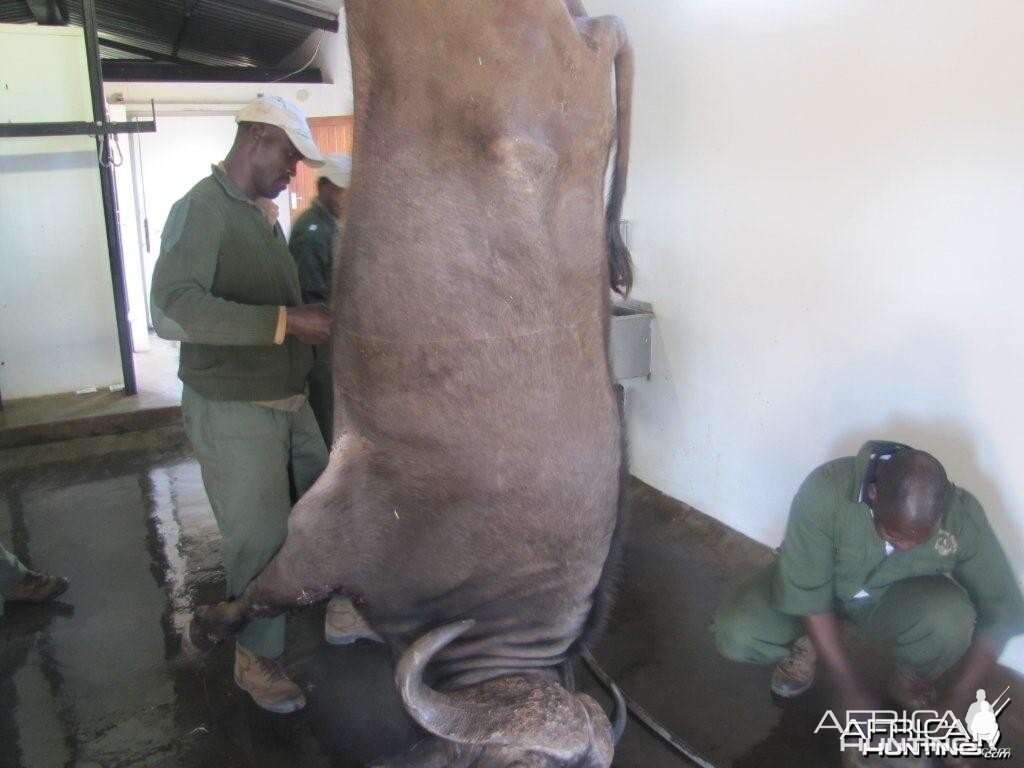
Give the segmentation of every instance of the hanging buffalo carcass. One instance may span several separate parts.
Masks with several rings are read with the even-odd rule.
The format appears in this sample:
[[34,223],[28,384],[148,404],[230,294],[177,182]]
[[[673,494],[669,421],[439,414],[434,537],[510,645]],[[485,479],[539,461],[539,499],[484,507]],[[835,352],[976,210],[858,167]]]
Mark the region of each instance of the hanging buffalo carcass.
[[[400,658],[396,675],[406,708],[427,734],[414,751],[381,764],[392,766],[609,766],[613,749],[610,723],[592,698],[570,693],[558,683],[558,667],[601,622],[618,534],[623,459],[621,419],[611,379],[608,350],[609,288],[628,291],[632,269],[618,229],[626,177],[632,56],[621,22],[612,17],[589,18],[575,0],[347,0],[345,5],[355,93],[355,149],[349,220],[333,286],[333,345],[337,414],[329,467],[291,513],[286,543],[239,599],[199,610],[190,633],[198,644],[226,637],[249,621],[341,592],[351,596]],[[614,166],[605,203],[606,171],[614,154]]]

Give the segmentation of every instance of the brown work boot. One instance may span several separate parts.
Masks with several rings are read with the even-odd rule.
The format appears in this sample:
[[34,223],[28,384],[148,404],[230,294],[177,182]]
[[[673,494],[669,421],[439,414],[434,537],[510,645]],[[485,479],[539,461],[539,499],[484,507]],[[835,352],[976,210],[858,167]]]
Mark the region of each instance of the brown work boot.
[[382,638],[371,628],[349,599],[336,595],[329,600],[326,610],[324,629],[325,638],[327,642],[333,645],[345,645],[364,639],[376,642],[383,642]]
[[817,656],[813,645],[807,636],[803,636],[794,643],[788,657],[777,665],[772,675],[771,682],[771,690],[774,694],[783,698],[792,698],[800,695],[808,690],[813,684],[815,676]]
[[935,702],[937,697],[936,689],[932,682],[927,680],[908,667],[896,666],[889,687],[889,695],[900,706],[909,712],[931,708]]
[[250,694],[256,704],[266,710],[280,714],[287,714],[303,708],[306,704],[305,696],[297,684],[287,677],[280,660],[260,657],[240,644],[236,644],[236,653],[234,671],[234,679],[238,686]]
[[67,588],[69,583],[66,578],[32,571],[27,571],[23,577],[2,597],[6,602],[39,603],[51,601],[64,592]]

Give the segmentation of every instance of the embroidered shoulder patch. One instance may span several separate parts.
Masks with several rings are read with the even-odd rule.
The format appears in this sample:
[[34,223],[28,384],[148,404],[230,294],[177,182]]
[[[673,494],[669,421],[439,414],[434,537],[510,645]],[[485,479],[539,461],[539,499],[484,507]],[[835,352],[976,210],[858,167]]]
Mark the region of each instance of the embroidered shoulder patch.
[[936,552],[942,556],[948,556],[954,554],[958,551],[958,543],[956,537],[948,531],[940,529],[936,538],[935,547]]

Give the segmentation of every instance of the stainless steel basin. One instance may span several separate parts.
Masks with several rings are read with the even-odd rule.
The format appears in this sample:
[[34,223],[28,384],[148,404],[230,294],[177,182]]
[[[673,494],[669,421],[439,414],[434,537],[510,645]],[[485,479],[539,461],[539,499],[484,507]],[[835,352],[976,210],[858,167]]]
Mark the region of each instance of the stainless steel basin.
[[649,376],[651,363],[651,322],[654,316],[651,305],[647,303],[634,300],[626,300],[613,303],[610,333],[610,352],[613,376],[615,381]]

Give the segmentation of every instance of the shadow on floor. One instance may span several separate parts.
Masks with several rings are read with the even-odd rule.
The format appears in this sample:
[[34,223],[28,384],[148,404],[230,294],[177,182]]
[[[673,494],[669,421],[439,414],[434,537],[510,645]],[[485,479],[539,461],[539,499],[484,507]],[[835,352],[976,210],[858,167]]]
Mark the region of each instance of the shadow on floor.
[[[291,716],[270,715],[256,708],[231,680],[232,649],[226,645],[199,657],[181,652],[181,639],[194,604],[218,601],[224,592],[218,537],[194,461],[179,429],[167,428],[0,451],[0,535],[27,564],[69,575],[72,585],[59,604],[37,607],[9,606],[0,626],[0,767],[41,768],[72,766],[79,768],[223,766],[346,768],[402,748],[415,735],[394,691],[390,661],[383,647],[365,644],[335,649],[322,643],[322,607],[302,609],[289,620],[287,662],[292,675],[308,690],[309,709]],[[595,656],[626,692],[718,767],[761,768],[839,765],[834,741],[811,734],[827,703],[817,690],[782,708],[767,693],[770,670],[730,663],[716,656],[706,629],[714,606],[729,586],[770,556],[765,549],[638,482],[631,491],[633,521],[617,609]],[[615,756],[621,768],[666,768],[690,765],[632,721]],[[1004,745],[1024,747],[1023,731],[1005,728]],[[578,669],[579,685],[600,695],[586,672]],[[1011,682],[1003,675],[991,684]]]

